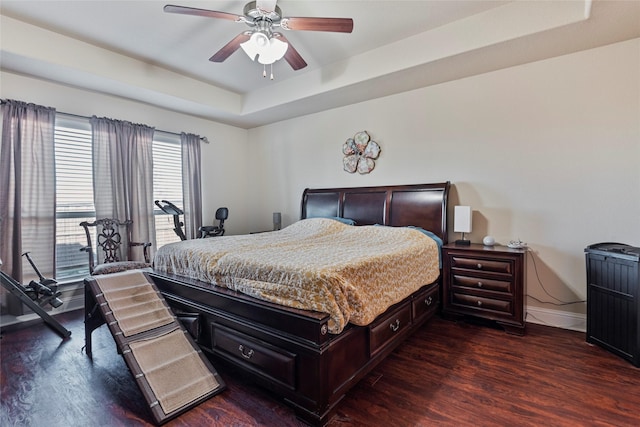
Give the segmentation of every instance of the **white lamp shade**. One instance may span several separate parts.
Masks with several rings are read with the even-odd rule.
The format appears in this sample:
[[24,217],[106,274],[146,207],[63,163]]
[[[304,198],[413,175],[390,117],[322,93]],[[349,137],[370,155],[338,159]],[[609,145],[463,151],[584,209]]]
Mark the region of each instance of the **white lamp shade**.
[[472,230],[472,210],[470,206],[454,206],[454,232],[470,233]]
[[288,48],[288,43],[286,43],[273,37],[270,40],[265,34],[258,32],[254,32],[248,41],[240,44],[241,48],[254,62],[257,56],[259,63],[267,65],[275,62],[284,56]]
[[271,64],[282,58],[285,54],[288,48],[288,44],[282,41],[275,38],[271,38],[268,46],[263,49],[260,53],[258,57],[258,62],[262,64]]
[[[263,34],[258,32],[254,32],[251,36],[249,40],[240,44],[240,45],[243,50],[249,57],[253,61],[255,61],[256,56],[260,53],[261,47],[264,43],[263,40],[267,37]],[[258,43],[258,39],[260,39],[261,43]]]

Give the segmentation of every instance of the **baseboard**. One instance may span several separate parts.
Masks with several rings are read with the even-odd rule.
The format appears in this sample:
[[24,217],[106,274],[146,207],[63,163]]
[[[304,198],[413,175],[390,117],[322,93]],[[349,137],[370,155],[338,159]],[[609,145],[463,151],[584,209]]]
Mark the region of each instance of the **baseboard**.
[[531,323],[555,327],[582,332],[586,332],[586,315],[558,310],[553,310],[536,307],[526,307],[526,322]]

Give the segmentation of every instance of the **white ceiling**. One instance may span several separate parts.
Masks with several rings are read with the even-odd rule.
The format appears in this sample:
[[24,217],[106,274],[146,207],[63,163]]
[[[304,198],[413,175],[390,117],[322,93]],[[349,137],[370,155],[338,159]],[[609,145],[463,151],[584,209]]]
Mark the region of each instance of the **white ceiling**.
[[239,50],[223,63],[209,62],[209,57],[247,27],[233,21],[164,13],[162,8],[167,3],[240,14],[246,1],[25,1],[1,0],[0,60],[3,69],[157,105],[177,111],[247,128],[480,73],[612,43],[640,36],[640,1],[555,0],[551,1],[362,1],[314,1],[282,0],[278,2],[284,16],[349,17],[355,21],[353,34],[294,31],[285,34],[309,65],[304,69],[294,72],[284,60],[274,64],[275,81],[262,77],[262,67]]

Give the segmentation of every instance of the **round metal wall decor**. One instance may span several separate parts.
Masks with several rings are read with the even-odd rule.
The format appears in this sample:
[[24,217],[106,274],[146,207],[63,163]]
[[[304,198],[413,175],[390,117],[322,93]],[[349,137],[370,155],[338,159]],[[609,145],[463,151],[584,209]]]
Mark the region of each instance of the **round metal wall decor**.
[[361,174],[368,174],[375,168],[375,159],[377,159],[381,150],[379,144],[371,139],[369,135],[366,131],[362,131],[355,134],[353,138],[347,139],[342,148],[343,153],[345,156],[343,160],[343,167],[346,172],[353,173],[357,172]]

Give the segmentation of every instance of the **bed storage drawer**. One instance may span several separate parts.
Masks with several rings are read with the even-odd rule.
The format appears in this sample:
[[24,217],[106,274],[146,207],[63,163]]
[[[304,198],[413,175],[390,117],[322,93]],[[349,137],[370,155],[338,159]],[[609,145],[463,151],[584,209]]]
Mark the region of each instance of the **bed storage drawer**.
[[212,345],[214,352],[246,367],[253,371],[277,381],[291,388],[295,388],[295,373],[296,355],[278,348],[272,345],[215,323],[211,323]]
[[429,316],[436,312],[439,304],[439,287],[437,282],[435,284],[420,291],[415,294],[412,299],[412,318],[413,322],[418,322],[426,316]]
[[370,339],[370,354],[373,355],[384,348],[387,342],[399,335],[411,325],[411,306],[408,302],[384,315],[379,319],[370,325],[369,333]]

